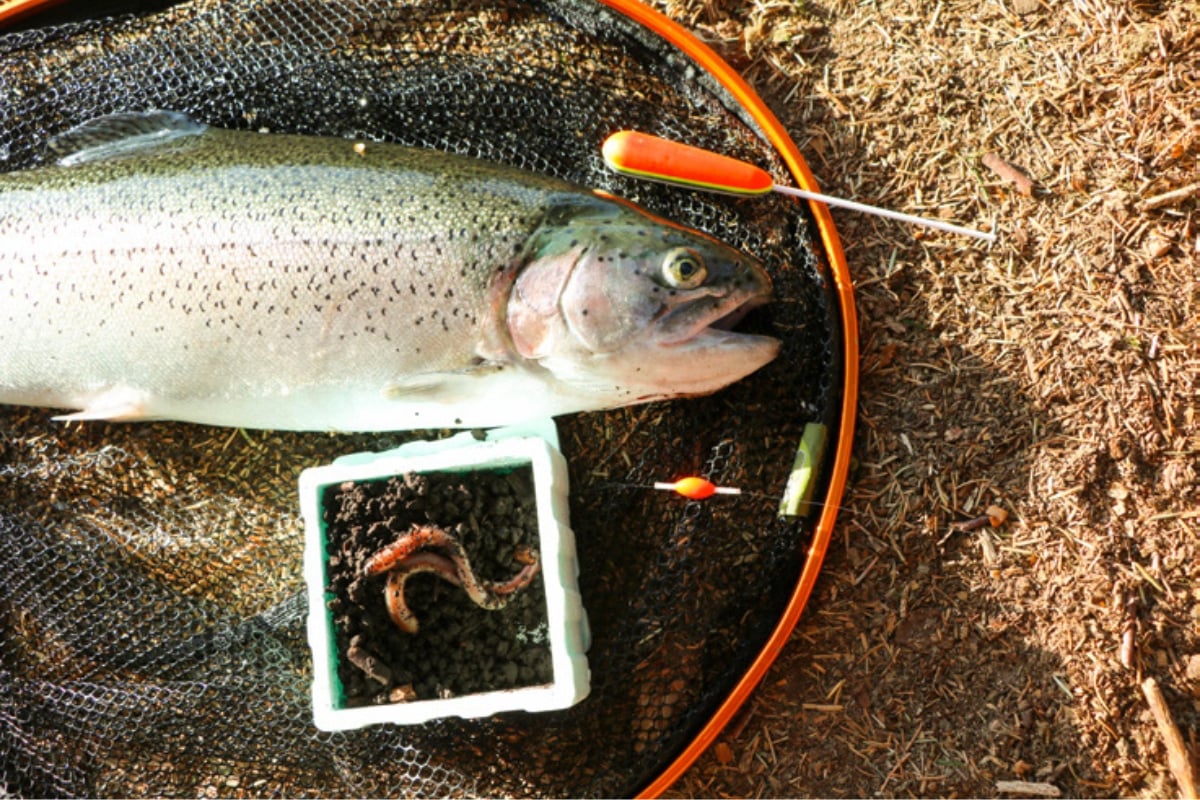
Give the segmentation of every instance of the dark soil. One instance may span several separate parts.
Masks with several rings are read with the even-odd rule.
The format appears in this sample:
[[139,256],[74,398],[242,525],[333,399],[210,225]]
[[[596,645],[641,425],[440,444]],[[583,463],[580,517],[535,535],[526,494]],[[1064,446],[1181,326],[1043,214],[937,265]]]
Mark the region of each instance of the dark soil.
[[531,468],[525,466],[508,472],[448,473],[410,473],[384,480],[345,483],[327,487],[322,500],[326,525],[330,603],[336,629],[340,679],[347,707],[421,699],[430,699],[550,683],[553,677],[548,642],[546,602],[542,575],[512,597],[504,608],[490,612],[475,605],[462,589],[431,574],[418,574],[409,579],[405,597],[421,623],[417,634],[404,633],[389,619],[384,600],[385,575],[364,578],[361,568],[367,559],[408,531],[413,524],[433,524],[453,533],[463,544],[475,573],[483,580],[506,581],[522,569],[517,557],[522,548],[536,551],[539,545]]

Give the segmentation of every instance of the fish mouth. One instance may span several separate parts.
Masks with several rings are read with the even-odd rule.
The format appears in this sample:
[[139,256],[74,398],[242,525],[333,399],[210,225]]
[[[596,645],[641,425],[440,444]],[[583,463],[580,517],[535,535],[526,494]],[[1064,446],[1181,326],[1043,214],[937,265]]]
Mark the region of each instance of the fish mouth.
[[749,313],[770,301],[770,291],[740,292],[735,296],[707,296],[680,305],[660,319],[661,326],[650,360],[654,397],[679,397],[709,394],[752,373],[775,359],[782,349],[782,341],[769,336],[740,332],[735,329]]
[[717,346],[725,348],[756,349],[768,346],[777,350],[779,341],[771,337],[741,332],[733,330],[749,313],[768,304],[771,298],[770,290],[748,296],[742,295],[710,296],[693,300],[672,310],[660,319],[660,345],[690,349],[703,349]]
[[763,307],[769,303],[770,298],[766,296],[759,296],[750,298],[723,316],[711,322],[707,327],[712,330],[727,332],[733,332],[733,328],[747,315],[755,309]]

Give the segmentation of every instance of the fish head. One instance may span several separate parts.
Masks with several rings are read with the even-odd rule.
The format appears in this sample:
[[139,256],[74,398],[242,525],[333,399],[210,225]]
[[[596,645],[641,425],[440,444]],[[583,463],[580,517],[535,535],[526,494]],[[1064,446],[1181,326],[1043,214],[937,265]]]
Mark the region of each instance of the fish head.
[[780,350],[778,339],[734,331],[732,327],[750,311],[770,301],[773,283],[759,260],[704,234],[658,218],[621,202],[606,199],[601,211],[591,207],[543,225],[534,250],[518,276],[510,296],[507,318],[511,338],[522,357],[535,360],[562,382],[588,393],[611,395],[610,406],[709,393],[742,378],[773,360]]

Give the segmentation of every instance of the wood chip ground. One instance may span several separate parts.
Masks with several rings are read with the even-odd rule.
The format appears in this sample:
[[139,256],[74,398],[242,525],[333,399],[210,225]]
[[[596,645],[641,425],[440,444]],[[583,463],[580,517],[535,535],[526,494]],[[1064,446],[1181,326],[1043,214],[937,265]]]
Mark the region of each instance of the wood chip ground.
[[[1200,3],[1078,0],[1063,4],[897,0],[796,2],[673,0],[658,6],[698,33],[744,74],[779,114],[827,193],[1000,232],[994,247],[837,210],[833,212],[855,282],[862,343],[858,461],[821,580],[789,645],[746,707],[670,793],[675,796],[1002,796],[1023,784],[1049,796],[1176,796],[1180,791],[1140,683],[1154,677],[1194,761],[1200,746],[1200,609],[1200,434],[1197,429],[1200,317]],[[1029,195],[982,163],[989,152],[1031,178]],[[993,504],[1010,512],[1002,526],[955,530]]]

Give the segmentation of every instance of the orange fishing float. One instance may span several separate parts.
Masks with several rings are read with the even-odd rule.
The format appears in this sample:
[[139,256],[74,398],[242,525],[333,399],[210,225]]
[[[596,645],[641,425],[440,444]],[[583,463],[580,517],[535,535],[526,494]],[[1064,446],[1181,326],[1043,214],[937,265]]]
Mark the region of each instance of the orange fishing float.
[[771,191],[861,212],[994,242],[995,234],[872,206],[819,193],[777,185],[766,171],[750,163],[681,143],[634,131],[624,130],[611,135],[602,145],[602,154],[607,165],[616,172],[646,179],[710,191],[747,196],[763,195]]
[[766,171],[752,164],[706,150],[634,131],[624,130],[613,134],[602,144],[602,155],[607,165],[617,172],[657,181],[684,185],[711,191],[743,195],[761,195],[770,192],[774,186],[774,182]]
[[717,486],[706,479],[694,476],[680,479],[674,482],[654,482],[654,488],[661,490],[670,490],[690,499],[697,500],[705,499],[715,494],[730,495],[742,495],[742,490],[737,488]]

